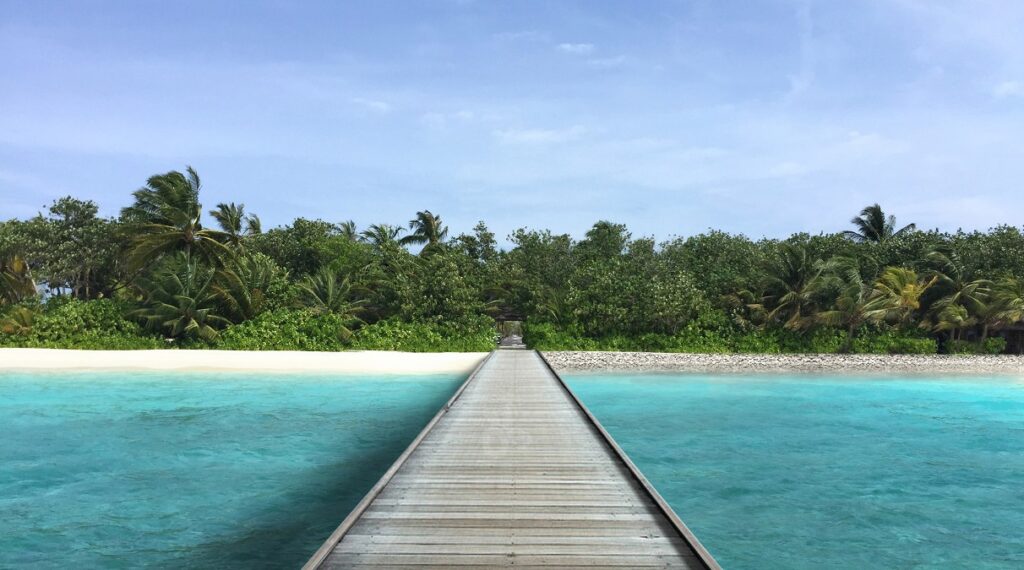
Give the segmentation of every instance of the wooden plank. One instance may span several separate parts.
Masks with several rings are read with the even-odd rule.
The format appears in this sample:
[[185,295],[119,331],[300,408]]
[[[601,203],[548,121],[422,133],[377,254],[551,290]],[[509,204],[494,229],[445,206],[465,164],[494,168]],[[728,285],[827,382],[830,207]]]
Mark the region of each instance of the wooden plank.
[[393,567],[397,565],[445,565],[449,567],[467,566],[480,567],[501,567],[525,565],[532,565],[553,567],[597,565],[624,568],[650,567],[655,568],[693,568],[696,561],[693,557],[646,555],[609,555],[605,556],[585,555],[561,555],[555,554],[541,555],[469,554],[432,554],[418,553],[402,554],[380,553],[344,553],[343,557],[339,555],[336,560],[327,560],[328,568],[357,568],[363,566],[380,566]]
[[500,567],[571,568],[692,568],[715,569],[719,567],[637,470],[605,431],[536,351],[500,350],[490,355],[308,563],[304,568],[496,568]]
[[624,451],[571,389],[558,375],[550,364],[541,354],[537,353],[538,357],[564,390],[569,395],[598,431],[609,446],[631,473],[634,479],[644,490],[661,508],[664,514],[692,548],[696,556],[708,567],[714,570],[722,570],[710,553],[700,542],[696,535],[691,531],[633,463]]
[[367,494],[303,567],[304,570],[308,568],[318,568],[334,547],[357,520],[362,513],[372,502],[399,470],[417,447],[460,397],[479,372],[493,356],[493,351],[477,366],[446,404],[440,409],[424,429]]
[[602,538],[612,540],[624,537],[645,538],[678,537],[678,533],[669,524],[659,528],[655,523],[643,528],[634,524],[596,529],[584,529],[571,525],[564,528],[545,526],[527,525],[494,527],[464,526],[449,526],[439,523],[432,525],[405,525],[393,524],[361,525],[350,530],[346,536],[368,535],[373,536],[400,536],[423,535],[492,537],[499,536],[507,538],[534,537],[540,538],[565,537],[576,539]]
[[561,544],[578,545],[643,544],[652,543],[657,544],[682,543],[682,539],[676,536],[666,537],[646,537],[626,536],[616,537],[540,536],[478,535],[467,536],[463,535],[422,534],[416,535],[362,535],[350,534],[345,542],[349,544],[494,544],[521,545],[556,545]]
[[599,556],[675,556],[678,552],[679,543],[597,543],[517,544],[499,544],[475,542],[450,544],[433,542],[401,543],[386,543],[346,539],[335,547],[335,553],[363,554],[369,551],[385,551],[390,554],[451,555],[465,555],[469,554],[513,556],[538,555],[580,556],[588,555]]

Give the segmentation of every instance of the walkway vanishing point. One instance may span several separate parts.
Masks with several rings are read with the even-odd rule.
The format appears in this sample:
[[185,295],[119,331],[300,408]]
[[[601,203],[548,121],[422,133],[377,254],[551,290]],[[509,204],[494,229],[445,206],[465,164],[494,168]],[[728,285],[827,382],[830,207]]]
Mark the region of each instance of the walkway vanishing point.
[[502,348],[491,353],[307,563],[303,570],[354,568],[486,568],[509,567],[538,568],[666,568],[719,569],[716,562],[539,354],[531,350]]

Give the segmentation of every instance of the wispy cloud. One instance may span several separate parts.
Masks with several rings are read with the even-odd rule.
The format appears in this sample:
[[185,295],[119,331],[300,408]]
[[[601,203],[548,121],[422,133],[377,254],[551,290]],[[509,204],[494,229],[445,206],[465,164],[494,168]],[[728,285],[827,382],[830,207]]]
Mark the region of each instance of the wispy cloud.
[[1024,97],[1024,82],[1018,81],[1003,81],[997,85],[993,90],[993,94],[998,98]]
[[585,55],[593,53],[597,47],[590,43],[560,43],[556,48],[563,52],[576,55]]
[[421,114],[419,120],[421,124],[429,128],[439,130],[443,130],[454,124],[465,124],[469,123],[477,118],[477,114],[470,110],[463,109],[455,112],[429,112]]
[[376,113],[385,114],[389,113],[392,109],[392,105],[384,101],[362,98],[352,98],[351,102],[366,109]]
[[[89,29],[74,25],[89,8],[70,2],[60,13],[14,2],[0,31],[0,70],[11,86],[0,93],[0,218],[29,214],[66,189],[117,208],[146,175],[194,163],[208,180],[208,202],[244,198],[273,225],[309,213],[368,222],[404,218],[405,203],[436,203],[456,229],[484,217],[499,234],[523,224],[579,233],[599,217],[615,216],[639,233],[692,232],[712,225],[756,235],[841,228],[862,205],[880,199],[900,217],[927,227],[980,227],[1018,220],[1024,200],[1015,183],[1024,176],[1019,134],[1024,124],[1016,108],[1024,99],[1024,4],[993,0],[852,0],[848,3],[790,0],[749,3],[740,19],[728,3],[704,2],[700,11],[671,0],[651,0],[658,8],[634,13],[628,26],[605,26],[623,13],[597,2],[572,12],[539,4],[478,2],[455,17],[441,2],[400,14],[374,3],[348,5],[312,0],[304,8],[309,34],[268,36],[262,50],[232,50],[251,30],[275,24],[281,15],[262,4],[237,15],[239,26],[224,26],[223,14],[197,5],[195,43],[186,48],[115,33],[118,28],[153,23],[155,35],[174,34],[174,20],[150,18],[154,9],[125,10]],[[368,33],[339,35],[332,26],[341,12],[360,19]],[[322,189],[342,177],[353,191],[344,198],[324,197]],[[583,213],[535,205],[570,201],[589,205]],[[961,195],[966,187],[984,203],[941,201]],[[520,208],[502,208],[493,196],[518,200]],[[202,90],[180,90],[188,82],[204,85]],[[381,210],[381,194],[397,206]],[[285,196],[276,190],[285,184],[294,189]]]
[[814,41],[814,25],[812,17],[810,0],[805,0],[798,8],[796,14],[798,23],[800,54],[800,66],[798,72],[787,77],[790,87],[788,94],[789,98],[797,97],[809,89],[814,81],[815,75],[816,51]]
[[605,58],[595,58],[587,60],[587,64],[593,67],[602,68],[607,68],[618,67],[622,65],[626,62],[626,58],[623,54],[618,56]]
[[975,2],[938,2],[930,0],[889,0],[889,4],[895,14],[901,12],[907,17],[908,23],[920,32],[920,36],[928,39],[938,51],[951,47],[963,54],[964,47],[976,51],[976,55],[985,55],[999,59],[1003,64],[1018,65],[1024,62],[1024,53],[1021,49],[1021,36],[1019,31],[1024,24],[1024,7],[1020,3],[991,1]]
[[542,41],[548,39],[548,33],[535,30],[521,30],[519,31],[512,31],[500,32],[492,34],[492,39],[499,41]]
[[562,129],[508,129],[496,130],[493,134],[500,142],[514,144],[543,144],[567,142],[580,139],[589,131],[581,124]]

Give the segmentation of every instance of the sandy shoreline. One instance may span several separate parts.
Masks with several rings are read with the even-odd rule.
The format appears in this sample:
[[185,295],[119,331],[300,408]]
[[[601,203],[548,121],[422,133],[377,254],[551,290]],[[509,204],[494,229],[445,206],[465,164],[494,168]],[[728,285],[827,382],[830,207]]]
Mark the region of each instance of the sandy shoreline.
[[2,348],[0,352],[0,372],[19,370],[122,370],[185,371],[189,370],[299,372],[434,374],[446,373],[469,374],[487,353],[420,353],[372,351],[325,352],[271,351],[161,350],[103,351],[81,350]]
[[[469,374],[487,353],[419,353],[375,351],[317,352],[284,351],[148,350],[112,351],[0,348],[0,372],[18,370],[72,370],[235,371],[430,374],[448,373]],[[869,355],[802,354],[793,355],[550,351],[543,355],[560,372],[682,372],[705,373],[806,373],[982,375],[1012,375],[1024,378],[1024,356]]]
[[908,355],[854,355],[816,354],[784,355],[647,353],[639,352],[587,352],[554,351],[543,353],[552,366],[560,372],[682,372],[705,373],[771,373],[898,374],[973,375],[1008,375],[1024,377],[1024,357],[1008,355],[990,356]]

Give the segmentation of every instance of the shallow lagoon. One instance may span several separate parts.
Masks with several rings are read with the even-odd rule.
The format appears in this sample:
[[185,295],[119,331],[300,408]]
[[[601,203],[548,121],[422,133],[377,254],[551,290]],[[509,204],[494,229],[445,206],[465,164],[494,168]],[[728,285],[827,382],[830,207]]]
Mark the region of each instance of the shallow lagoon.
[[132,373],[0,374],[0,567],[133,568],[143,566],[218,568],[296,568],[304,562],[410,442],[463,379],[452,375],[414,376],[260,375],[237,373]]
[[1024,384],[1012,379],[748,377],[595,374],[566,376],[570,385],[726,569],[1024,568]]

